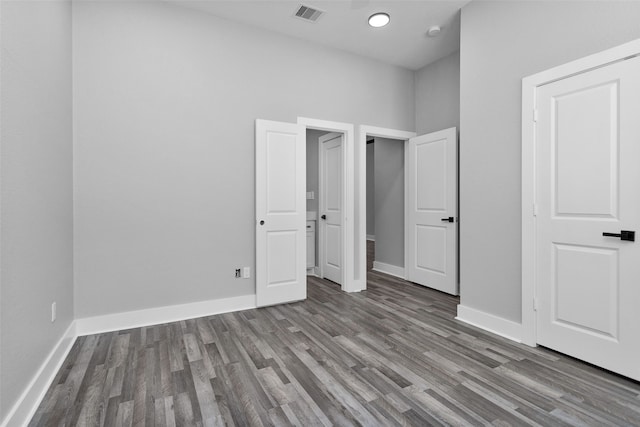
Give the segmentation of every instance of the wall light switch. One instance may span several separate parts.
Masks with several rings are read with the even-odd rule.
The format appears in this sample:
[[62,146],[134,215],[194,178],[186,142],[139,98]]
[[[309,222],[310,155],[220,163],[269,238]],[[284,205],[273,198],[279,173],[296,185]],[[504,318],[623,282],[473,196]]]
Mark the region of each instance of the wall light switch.
[[311,191],[306,193],[306,198],[307,200],[311,200],[315,199],[315,196],[313,191]]
[[245,278],[250,278],[250,274],[251,268],[249,267],[244,267],[243,269],[243,273],[242,277]]

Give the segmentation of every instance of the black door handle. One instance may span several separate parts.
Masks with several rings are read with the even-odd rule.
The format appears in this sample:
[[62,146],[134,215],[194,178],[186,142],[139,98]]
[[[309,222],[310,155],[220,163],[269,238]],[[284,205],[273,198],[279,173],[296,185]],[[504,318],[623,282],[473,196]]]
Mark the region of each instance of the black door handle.
[[611,233],[603,232],[602,235],[606,237],[618,237],[621,239],[619,240],[628,241],[635,241],[635,231],[623,230],[618,234],[619,233]]
[[448,222],[453,223],[454,221],[454,217],[450,217],[446,218],[442,218],[441,221],[444,222]]
[[321,215],[321,219],[326,220],[326,215],[322,214],[324,215]]
[[264,225],[265,221],[263,220],[262,219],[259,223],[260,225]]

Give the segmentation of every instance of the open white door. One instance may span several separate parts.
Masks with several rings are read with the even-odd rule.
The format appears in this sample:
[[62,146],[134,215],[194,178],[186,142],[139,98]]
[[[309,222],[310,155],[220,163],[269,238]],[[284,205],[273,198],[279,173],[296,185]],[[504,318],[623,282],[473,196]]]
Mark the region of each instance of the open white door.
[[454,295],[458,295],[457,268],[457,139],[456,127],[412,138],[408,142],[407,171],[407,247],[405,265],[407,280],[425,286]]
[[343,156],[343,133],[330,133],[319,138],[319,222],[320,276],[336,283],[342,285],[342,280],[343,225],[343,209],[342,204],[343,196],[342,191],[343,185],[342,178]]
[[305,173],[306,155],[305,128],[301,125],[261,120],[256,120],[256,302],[259,307],[306,299],[306,177]]
[[640,58],[636,57],[562,79],[540,87],[537,91],[538,121],[536,125],[536,202],[538,209],[536,220],[536,283],[538,303],[537,322],[537,342],[543,345],[640,381],[640,242],[634,242],[630,231],[640,231],[640,169],[638,165],[640,158]]

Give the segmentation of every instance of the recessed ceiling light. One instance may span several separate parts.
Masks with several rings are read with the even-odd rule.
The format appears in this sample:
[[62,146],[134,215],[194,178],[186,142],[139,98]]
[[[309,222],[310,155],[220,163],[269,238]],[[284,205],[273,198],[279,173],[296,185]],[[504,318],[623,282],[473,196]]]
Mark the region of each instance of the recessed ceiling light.
[[389,23],[390,19],[390,16],[386,13],[379,12],[374,14],[369,17],[368,22],[370,26],[377,28],[385,26]]

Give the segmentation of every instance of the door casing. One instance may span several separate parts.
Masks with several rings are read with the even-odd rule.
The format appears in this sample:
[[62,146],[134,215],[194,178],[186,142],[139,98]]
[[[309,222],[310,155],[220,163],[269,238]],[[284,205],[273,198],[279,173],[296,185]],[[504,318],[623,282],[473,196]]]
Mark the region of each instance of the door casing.
[[535,285],[536,281],[536,211],[535,186],[537,181],[535,164],[535,123],[537,119],[536,102],[536,90],[541,86],[565,78],[591,70],[612,64],[640,54],[640,39],[633,41],[526,77],[522,81],[522,237],[522,323],[521,342],[530,346],[537,346]]

